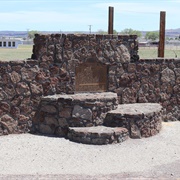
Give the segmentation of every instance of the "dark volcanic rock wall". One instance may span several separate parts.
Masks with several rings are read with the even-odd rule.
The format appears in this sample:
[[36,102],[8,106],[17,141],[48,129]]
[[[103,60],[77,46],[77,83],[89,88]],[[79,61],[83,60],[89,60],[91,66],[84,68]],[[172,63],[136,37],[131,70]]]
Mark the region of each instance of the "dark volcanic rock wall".
[[80,36],[74,35],[36,35],[34,41],[33,56],[34,60],[20,61],[0,61],[0,134],[27,132],[31,126],[32,119],[40,101],[41,96],[66,93],[71,95],[75,90],[75,67],[85,62],[96,62],[106,65],[108,70],[107,75],[108,82],[107,91],[117,92],[119,103],[132,103],[157,102],[167,109],[167,120],[180,120],[180,59],[162,59],[138,60],[136,36],[120,36],[84,35]]
[[55,63],[63,63],[68,64],[68,61],[73,60],[77,60],[80,62],[85,62],[89,59],[93,59],[100,62],[108,64],[119,62],[135,61],[138,60],[138,50],[137,35],[91,35],[83,34],[79,35],[69,34],[68,35],[62,34],[42,35],[36,34],[34,41],[35,46],[34,44],[32,59],[36,59],[42,62]]
[[145,103],[149,102],[150,103],[160,103],[167,111],[167,120],[180,120],[180,59],[147,59],[145,60],[141,60],[135,63],[131,63],[123,64],[123,73],[118,80],[118,86],[114,91],[118,93],[120,100],[119,98],[120,103]]

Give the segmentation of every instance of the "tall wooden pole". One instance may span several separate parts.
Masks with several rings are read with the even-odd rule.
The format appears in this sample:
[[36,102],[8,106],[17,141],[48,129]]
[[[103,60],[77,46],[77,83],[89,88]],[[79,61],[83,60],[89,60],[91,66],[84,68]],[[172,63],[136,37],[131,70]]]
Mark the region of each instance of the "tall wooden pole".
[[109,15],[108,28],[108,34],[113,34],[113,25],[114,11],[114,7],[109,7]]
[[161,11],[160,14],[160,25],[159,36],[159,40],[158,53],[158,57],[164,57],[165,40],[165,29],[166,17],[166,13],[165,11]]

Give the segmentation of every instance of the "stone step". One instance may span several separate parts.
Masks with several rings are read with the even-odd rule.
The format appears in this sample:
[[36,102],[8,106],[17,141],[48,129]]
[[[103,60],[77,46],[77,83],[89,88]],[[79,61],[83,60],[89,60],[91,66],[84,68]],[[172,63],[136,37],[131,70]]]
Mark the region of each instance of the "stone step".
[[63,136],[65,134],[63,130],[67,127],[85,127],[102,125],[107,112],[116,109],[118,105],[118,99],[116,93],[108,92],[103,92],[101,93],[87,93],[71,94],[61,95],[63,94],[42,97],[38,110],[35,115],[33,119],[33,126],[35,130],[39,133],[54,135]]
[[80,143],[87,144],[101,145],[106,144],[120,143],[128,139],[129,135],[128,131],[126,128],[122,128],[120,127],[114,128],[102,126],[94,126],[92,127],[71,127],[70,126],[69,131],[67,136],[69,140]]
[[118,105],[118,108],[107,113],[107,114],[104,120],[104,126],[113,127],[123,127],[128,129],[130,137],[133,138],[149,137],[154,135],[158,133],[161,129],[161,124],[163,117],[162,113],[163,109],[161,105],[156,103],[136,103],[134,104],[124,104]]

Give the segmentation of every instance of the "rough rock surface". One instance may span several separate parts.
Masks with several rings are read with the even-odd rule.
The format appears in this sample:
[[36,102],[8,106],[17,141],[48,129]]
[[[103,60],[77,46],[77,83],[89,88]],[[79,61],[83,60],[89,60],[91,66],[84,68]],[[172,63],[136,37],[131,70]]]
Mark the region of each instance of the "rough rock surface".
[[111,110],[116,109],[118,105],[117,94],[110,92],[106,92],[102,93],[84,93],[80,94],[60,95],[47,96],[43,97],[40,103],[39,107],[39,111],[37,111],[33,120],[33,124],[36,131],[41,133],[48,134],[55,134],[59,136],[65,136],[68,127],[86,127],[93,126],[102,125],[107,112]]
[[154,103],[138,103],[140,104],[134,103],[136,104],[128,104],[118,105],[118,108],[109,112],[108,113],[104,121],[104,125],[106,126],[113,127],[124,127],[128,129],[130,134],[130,137],[133,138],[149,137],[154,135],[161,131],[161,125],[163,118],[163,113],[162,115],[163,110],[162,106],[158,104]]
[[0,133],[5,134],[3,135],[15,133],[19,132],[17,130],[17,121],[14,121],[14,119],[8,115],[4,114],[6,115],[3,115],[0,119]]
[[118,128],[113,128],[102,126],[97,126],[95,127],[70,127],[69,129],[68,136],[66,137],[72,141],[79,142],[77,143],[89,144],[100,145],[107,144],[120,143],[128,139],[129,135],[128,131],[126,128],[122,128],[116,127]]
[[[76,67],[84,63],[89,62],[95,65],[99,63],[107,68],[107,82],[106,91],[116,92],[118,96],[118,100],[120,104],[135,103],[160,103],[166,110],[167,114],[164,121],[175,121],[180,120],[180,59],[164,59],[160,58],[154,59],[141,59],[137,61],[133,57],[137,56],[138,48],[136,36],[88,35],[69,35],[54,34],[50,35],[37,35],[34,40],[33,53],[33,59],[13,61],[0,61],[0,118],[5,115],[10,116],[15,124],[17,132],[21,133],[29,131],[32,125],[32,120],[37,109],[42,96],[46,96],[56,94],[71,94],[75,93],[76,77]],[[8,130],[4,126],[0,128],[0,135],[7,134]],[[64,116],[69,117],[68,108],[64,108]],[[131,58],[129,63],[129,56]]]

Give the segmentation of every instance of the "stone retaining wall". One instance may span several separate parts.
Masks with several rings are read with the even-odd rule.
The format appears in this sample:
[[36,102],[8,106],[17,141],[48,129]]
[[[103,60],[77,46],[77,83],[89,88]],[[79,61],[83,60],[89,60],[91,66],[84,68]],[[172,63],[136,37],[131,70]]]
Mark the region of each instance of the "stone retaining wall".
[[160,104],[167,109],[167,120],[180,120],[180,59],[153,59],[136,61],[138,58],[136,36],[112,36],[92,35],[86,36],[66,35],[37,35],[34,41],[33,56],[34,60],[20,61],[0,61],[0,135],[4,134],[13,133],[26,132],[30,129],[33,117],[42,96],[65,93],[70,94],[74,93],[75,89],[75,67],[85,62],[96,62],[107,65],[108,70],[107,74],[108,83],[107,91],[116,92],[118,95],[119,103],[134,103],[155,102]]
[[[138,56],[138,47],[136,39],[138,37],[134,36],[90,35],[55,35],[36,35],[34,42],[35,44],[33,50],[33,57],[39,60],[41,65],[46,63],[46,65],[54,63],[63,69],[64,73],[68,74],[69,79],[65,83],[68,90],[64,88],[64,92],[67,93],[75,92],[75,67],[81,64],[88,62],[100,63],[105,65],[109,68],[107,74],[108,78],[107,91],[117,92],[119,99],[119,103],[143,103],[147,102],[154,103],[160,103],[163,107],[167,109],[167,116],[166,120],[180,120],[180,59],[164,59],[160,58],[156,59],[141,59],[137,62]],[[63,80],[60,86],[64,87],[64,83]]]
[[119,100],[120,104],[133,103],[160,103],[167,111],[167,115],[166,119],[171,121],[180,120],[180,59],[142,59],[135,63],[122,64],[122,69],[123,73],[118,79],[115,70],[114,79],[118,85],[114,87],[113,91],[117,92],[119,96]]
[[39,103],[41,95],[44,94],[44,89],[46,89],[45,84],[47,82],[42,82],[38,77],[41,73],[43,74],[39,68],[38,62],[33,60],[34,61],[10,61],[0,62],[0,135],[4,134],[15,133],[27,132],[31,125],[32,119]]

